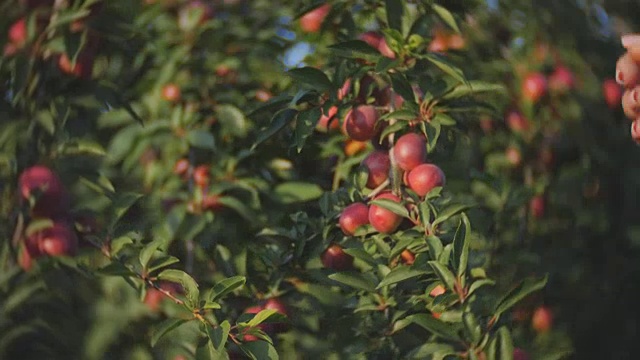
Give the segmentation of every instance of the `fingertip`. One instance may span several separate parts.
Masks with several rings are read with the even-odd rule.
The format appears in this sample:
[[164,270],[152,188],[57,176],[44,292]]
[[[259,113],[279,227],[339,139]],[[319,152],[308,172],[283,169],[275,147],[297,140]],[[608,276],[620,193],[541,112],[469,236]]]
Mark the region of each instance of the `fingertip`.
[[627,34],[621,36],[621,42],[623,47],[627,48],[640,46],[640,34]]

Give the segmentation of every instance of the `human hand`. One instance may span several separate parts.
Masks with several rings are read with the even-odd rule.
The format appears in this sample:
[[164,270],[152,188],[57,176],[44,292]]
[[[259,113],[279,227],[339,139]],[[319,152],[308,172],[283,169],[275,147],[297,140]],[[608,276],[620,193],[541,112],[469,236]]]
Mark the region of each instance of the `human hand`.
[[618,59],[616,70],[616,81],[625,87],[625,91],[622,100],[622,105],[626,116],[632,120],[640,119],[640,34],[631,34],[622,36],[622,45],[628,51]]

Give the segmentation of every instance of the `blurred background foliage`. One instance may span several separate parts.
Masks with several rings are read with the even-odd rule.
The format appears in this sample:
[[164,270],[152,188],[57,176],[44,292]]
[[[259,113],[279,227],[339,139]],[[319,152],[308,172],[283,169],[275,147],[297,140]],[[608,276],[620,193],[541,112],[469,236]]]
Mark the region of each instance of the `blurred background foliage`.
[[[10,36],[0,36],[4,54],[0,61],[0,228],[2,235],[0,263],[0,358],[175,359],[194,354],[199,330],[192,322],[150,346],[154,325],[181,312],[179,305],[163,300],[159,310],[150,305],[143,284],[135,289],[120,277],[96,276],[96,270],[110,263],[95,247],[117,238],[141,245],[144,239],[156,239],[204,289],[235,275],[246,276],[246,286],[224,298],[221,318],[236,319],[249,307],[269,298],[281,298],[287,303],[292,330],[278,336],[277,349],[283,359],[299,358],[390,357],[369,339],[379,339],[380,319],[352,310],[358,305],[343,292],[334,292],[318,257],[335,237],[335,209],[347,203],[343,185],[373,146],[350,144],[342,133],[322,133],[288,124],[272,115],[296,93],[299,80],[285,71],[306,65],[330,70],[342,66],[327,47],[379,28],[385,17],[383,1],[359,0],[331,1],[332,7],[318,32],[303,31],[297,18],[321,2],[264,0],[169,1],[91,0],[62,1],[10,0],[0,3],[0,34],[7,34],[18,19],[26,19],[26,43],[12,43]],[[636,298],[640,285],[640,230],[637,221],[640,181],[639,152],[620,106],[608,102],[604,80],[614,78],[616,58],[622,53],[618,35],[640,30],[640,5],[632,0],[452,1],[420,1],[440,4],[452,12],[459,25],[464,45],[438,49],[470,79],[503,84],[507,91],[481,95],[481,111],[451,115],[457,125],[444,129],[429,159],[439,164],[447,176],[446,190],[453,199],[480,204],[467,212],[475,229],[469,262],[484,268],[505,290],[526,276],[550,274],[545,289],[529,297],[509,316],[515,345],[528,350],[534,359],[570,358],[631,359],[639,351]],[[18,175],[36,163],[54,168],[70,192],[73,206],[70,216],[81,237],[77,257],[41,259],[27,271],[16,265],[23,251],[14,233],[27,209],[18,200]],[[428,17],[417,30],[431,44],[452,30],[438,17]],[[531,329],[531,314],[541,305],[551,308],[554,316],[552,331],[539,333]],[[550,90],[533,102],[523,84],[531,73],[544,74]],[[570,70],[571,86],[553,88],[550,78],[561,67]],[[524,131],[508,119],[516,111],[528,125]],[[206,186],[200,186],[196,174],[202,165]],[[188,160],[188,170],[175,169],[180,159]],[[461,109],[468,105],[462,100],[451,107]],[[425,70],[424,79],[439,78]],[[408,345],[425,335],[418,332]],[[89,217],[90,231],[82,231]]]

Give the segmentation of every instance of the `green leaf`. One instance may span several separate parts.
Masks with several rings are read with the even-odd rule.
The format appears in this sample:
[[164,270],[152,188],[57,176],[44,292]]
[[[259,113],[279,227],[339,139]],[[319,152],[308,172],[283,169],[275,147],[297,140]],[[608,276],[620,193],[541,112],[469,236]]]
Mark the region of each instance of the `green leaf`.
[[244,286],[246,282],[246,278],[243,276],[234,276],[225,279],[215,284],[210,293],[209,300],[213,301],[217,301],[223,297],[227,294],[239,288]]
[[408,210],[406,209],[404,205],[388,199],[376,199],[371,201],[371,205],[375,205],[388,210],[398,215],[408,218],[409,216]]
[[428,139],[427,148],[428,152],[430,153],[435,149],[436,145],[441,133],[441,123],[439,122],[433,121],[429,123],[421,123],[424,127],[427,139]]
[[407,356],[407,359],[414,359],[418,360],[427,359],[433,359],[438,357],[443,358],[447,355],[455,355],[456,353],[455,349],[451,345],[439,343],[426,343],[411,350]]
[[465,329],[470,338],[473,342],[475,344],[479,343],[482,338],[482,329],[478,323],[477,319],[473,313],[467,310],[463,313],[462,318]]
[[278,185],[274,190],[274,194],[279,201],[285,204],[304,202],[318,199],[323,193],[322,188],[316,184],[303,182],[286,182]]
[[168,266],[179,262],[180,260],[176,257],[168,255],[162,255],[152,260],[149,264],[147,269],[149,273],[151,273],[157,270]]
[[427,244],[429,248],[429,250],[430,256],[433,261],[438,260],[443,250],[443,247],[442,242],[437,236],[433,235],[430,235],[426,237]]
[[54,221],[48,218],[36,218],[31,220],[25,230],[25,236],[28,237],[40,231],[50,228],[54,226]]
[[312,283],[296,283],[295,286],[297,290],[301,293],[307,294],[315,298],[324,305],[339,307],[343,306],[347,300],[341,293],[335,290],[328,286]]
[[467,82],[462,71],[462,70],[451,64],[449,62],[439,55],[433,54],[428,54],[423,57],[435,65],[440,69],[461,83]]
[[502,360],[513,359],[513,355],[514,349],[513,343],[510,331],[506,326],[502,326],[497,332],[495,337],[496,345],[497,355],[496,359]]
[[384,140],[389,134],[397,132],[407,127],[407,123],[405,122],[400,121],[386,127],[381,134],[380,138],[380,142],[381,144]]
[[503,85],[499,84],[495,84],[474,80],[467,83],[458,84],[452,88],[452,89],[442,96],[442,99],[447,100],[456,99],[465,96],[477,93],[486,92],[496,92],[505,93],[506,89]]
[[403,6],[403,2],[399,0],[385,0],[386,16],[387,14],[387,21],[390,27],[400,31],[402,31],[402,22],[403,10],[404,10]]
[[375,49],[363,41],[359,40],[352,40],[345,42],[339,43],[328,47],[328,50],[332,52],[336,56],[354,59],[362,59],[373,62],[382,56],[377,49]]
[[275,114],[271,121],[269,126],[263,129],[259,132],[256,140],[250,149],[254,151],[257,146],[268,139],[279,131],[296,118],[298,111],[294,109],[287,108],[280,111]]
[[210,133],[204,130],[191,130],[187,133],[186,138],[190,145],[195,146],[193,147],[209,150],[215,150],[215,140],[214,136]]
[[256,216],[253,210],[252,210],[243,202],[233,197],[229,196],[222,196],[218,198],[218,202],[223,205],[235,211],[241,216],[247,220],[254,221],[256,220]]
[[376,264],[376,260],[366,251],[362,249],[358,248],[344,248],[343,251],[357,259],[361,260],[371,265],[375,265]]
[[452,126],[456,125],[457,121],[447,114],[443,113],[438,113],[436,114],[435,114],[431,122],[432,123],[436,122],[444,126]]
[[198,285],[194,279],[190,275],[183,271],[174,269],[168,269],[161,272],[158,276],[159,280],[164,280],[181,284],[185,291],[188,302],[191,308],[195,308],[198,306],[199,296],[199,290]]
[[217,327],[212,331],[208,331],[208,335],[212,342],[215,349],[220,350],[224,350],[226,342],[227,341],[231,326],[229,321],[225,320]]
[[376,281],[372,279],[372,276],[368,276],[364,274],[355,272],[339,272],[327,276],[331,279],[356,289],[363,290],[369,292],[375,292],[376,286]]
[[266,341],[253,341],[249,342],[243,343],[240,347],[247,355],[253,359],[262,360],[278,360],[279,358],[277,351],[271,343]]
[[[465,274],[467,268],[469,252],[471,229],[468,217],[463,212],[461,222],[456,232],[453,243],[453,264],[457,271],[457,278],[464,279],[463,275]],[[465,286],[464,282],[461,286]]]
[[303,148],[307,138],[312,134],[319,120],[322,115],[322,110],[320,107],[316,107],[309,110],[305,111],[299,113],[296,121],[295,140],[294,144],[299,154]]
[[233,136],[242,138],[246,137],[250,128],[250,124],[245,116],[240,109],[233,105],[227,104],[219,105],[215,108],[216,117],[221,125],[223,134],[228,134]]
[[111,220],[109,225],[109,229],[113,230],[115,226],[118,222],[131,206],[133,206],[143,195],[135,193],[131,193],[122,193],[117,195],[113,201],[111,205],[111,209],[110,213],[112,214]]
[[509,309],[530,294],[536,291],[543,289],[546,285],[548,278],[547,274],[543,277],[538,279],[530,278],[526,279],[500,299],[494,311],[494,316],[497,317]]
[[470,285],[467,296],[471,296],[475,291],[481,287],[488,285],[495,285],[495,281],[494,281],[490,279],[481,279],[475,281]]
[[411,102],[415,102],[415,97],[413,89],[410,83],[407,79],[403,73],[395,72],[389,74],[391,81],[393,90],[403,98],[407,101]]
[[140,264],[141,264],[143,268],[145,268],[155,252],[163,244],[163,240],[155,240],[148,244],[140,251],[139,258]]
[[438,277],[445,285],[449,290],[454,291],[455,277],[453,273],[444,265],[437,261],[429,261],[428,263],[432,268]]
[[432,8],[445,23],[454,30],[460,34],[460,30],[452,14],[447,9],[442,6],[437,4],[432,4]]
[[262,310],[253,317],[247,324],[247,326],[251,327],[255,327],[276,314],[278,314],[278,311],[274,309],[265,309],[263,310]]
[[332,83],[325,73],[318,69],[311,67],[303,67],[289,70],[287,74],[300,84],[310,88],[319,90],[321,92],[326,92],[334,90]]
[[459,340],[460,338],[457,332],[458,328],[451,324],[443,322],[435,318],[429,314],[422,313],[410,315],[394,323],[393,330],[393,334],[411,324],[417,325],[446,340]]
[[426,274],[428,273],[424,271],[411,269],[409,266],[397,266],[386,275],[376,288],[379,289],[385,286],[391,285],[408,279]]
[[190,320],[184,319],[179,319],[171,318],[173,319],[168,319],[162,322],[155,327],[152,333],[151,340],[151,346],[154,347],[160,338],[161,338],[169,332],[184,324]]
[[[228,353],[226,351],[222,351],[222,349],[217,350],[214,346],[212,340],[208,338],[196,348],[195,359],[198,360],[222,360],[229,359]],[[206,331],[209,336],[208,328]]]
[[433,221],[432,226],[435,227],[441,223],[446,221],[452,217],[472,207],[474,205],[466,204],[452,204],[441,210],[435,220]]

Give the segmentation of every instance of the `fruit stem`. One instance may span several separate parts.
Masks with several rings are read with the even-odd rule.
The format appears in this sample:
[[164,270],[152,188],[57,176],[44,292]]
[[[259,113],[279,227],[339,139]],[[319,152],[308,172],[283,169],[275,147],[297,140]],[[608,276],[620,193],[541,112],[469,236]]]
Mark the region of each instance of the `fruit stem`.
[[387,179],[377,187],[370,192],[364,199],[365,201],[373,198],[386,188],[390,183],[390,181],[387,177]]
[[[402,172],[397,163],[394,154],[395,133],[391,133],[388,135],[388,139],[390,146],[389,152],[390,164],[391,164],[389,176],[391,180],[391,185],[393,194],[397,196],[401,196],[401,190]],[[389,126],[393,126],[397,120],[395,119],[390,119]],[[391,99],[395,95],[395,91],[391,91]],[[391,111],[395,110],[393,104],[391,104]]]

